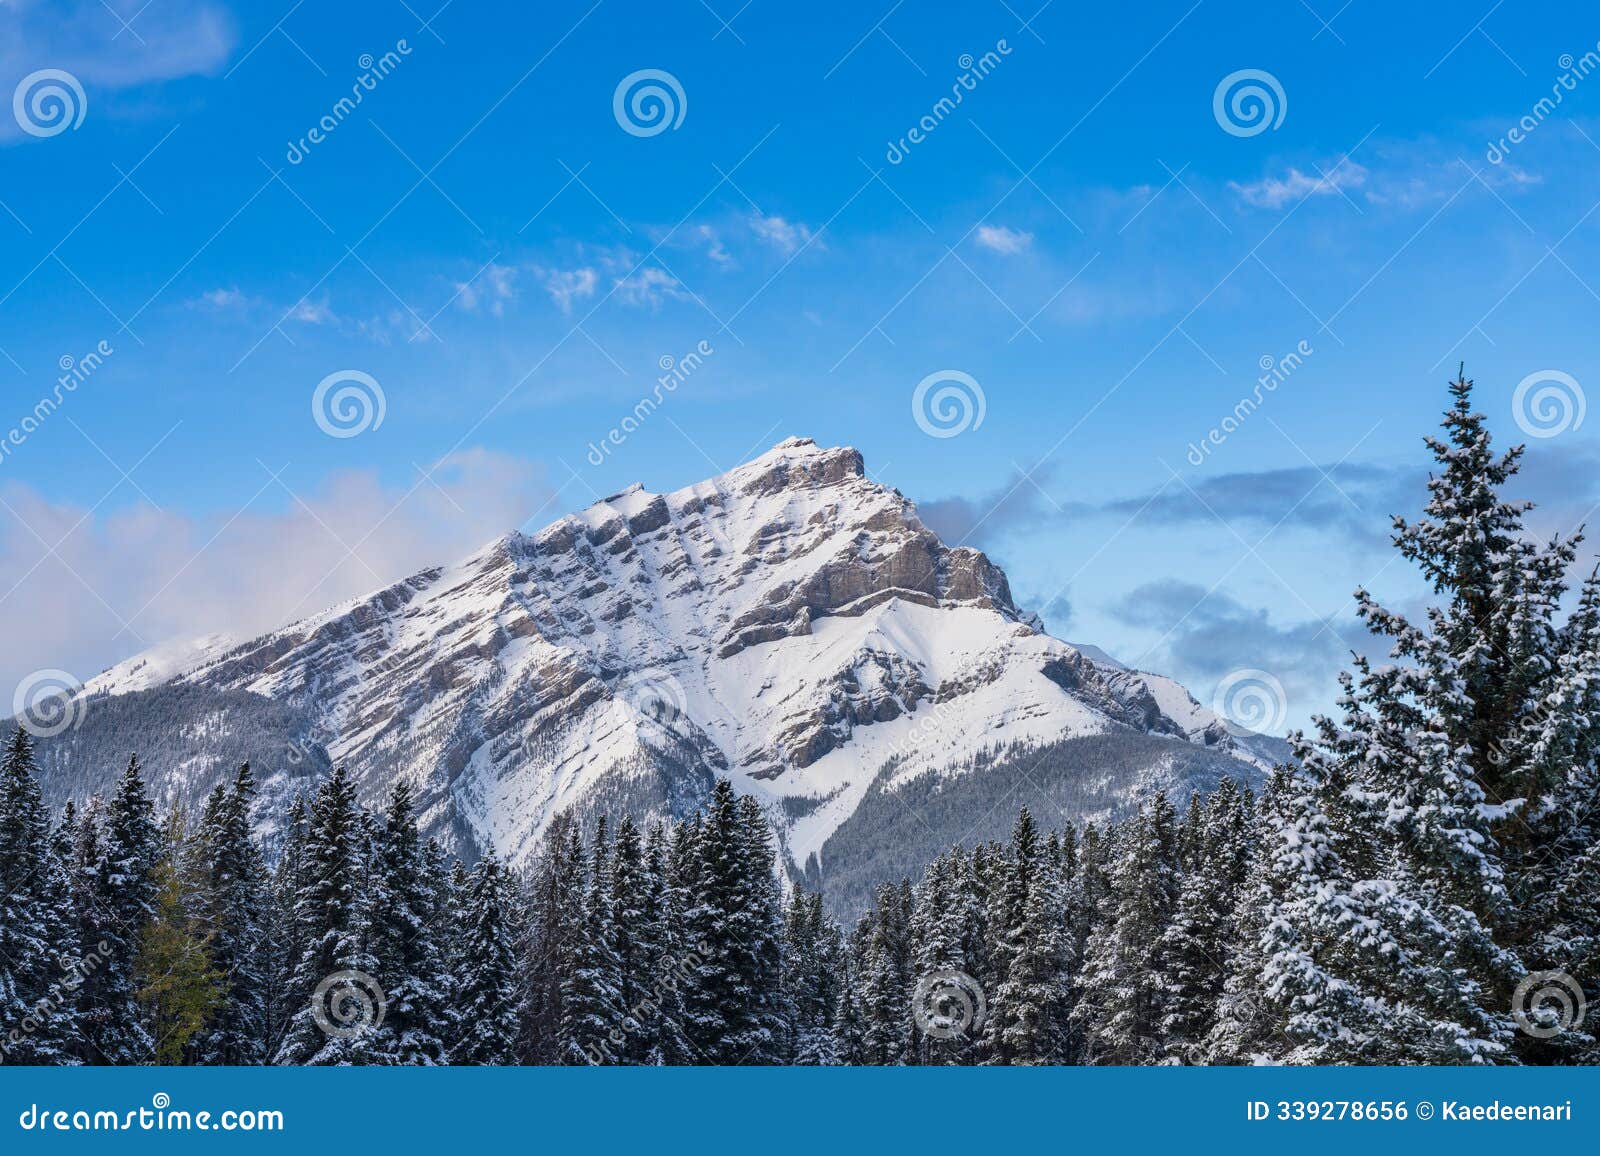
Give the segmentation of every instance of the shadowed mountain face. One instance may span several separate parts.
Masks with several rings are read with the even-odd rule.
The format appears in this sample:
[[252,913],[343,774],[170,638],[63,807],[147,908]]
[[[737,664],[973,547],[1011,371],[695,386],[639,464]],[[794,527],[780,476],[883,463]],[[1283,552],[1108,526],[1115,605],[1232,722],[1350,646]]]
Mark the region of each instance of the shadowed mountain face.
[[474,554],[243,644],[219,638],[128,660],[89,684],[82,726],[41,746],[54,799],[92,792],[136,746],[161,797],[193,804],[241,758],[251,757],[273,796],[286,795],[340,761],[352,770],[368,803],[378,803],[398,780],[413,785],[428,829],[467,857],[491,846],[515,864],[527,860],[553,817],[565,810],[629,810],[641,819],[696,810],[717,775],[763,802],[781,833],[791,865],[826,883],[834,851],[853,883],[902,866],[910,836],[873,850],[860,833],[881,826],[862,809],[917,805],[940,817],[932,846],[968,837],[965,809],[926,803],[930,772],[978,807],[1009,758],[1091,736],[1099,759],[1056,758],[1057,820],[1109,813],[1161,787],[1179,793],[1217,773],[1256,774],[1270,756],[1238,740],[1173,681],[1124,668],[1044,634],[1038,620],[1015,607],[1005,575],[978,551],[944,546],[900,493],[866,479],[859,452],[791,438],[746,466],[667,495],[631,488],[531,535],[509,534]]

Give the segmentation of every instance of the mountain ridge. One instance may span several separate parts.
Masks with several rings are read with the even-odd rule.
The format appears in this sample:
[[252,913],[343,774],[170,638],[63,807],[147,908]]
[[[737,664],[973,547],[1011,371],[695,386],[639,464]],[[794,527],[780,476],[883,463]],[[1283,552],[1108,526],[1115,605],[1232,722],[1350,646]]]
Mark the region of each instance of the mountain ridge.
[[[1172,680],[1127,668],[1047,635],[1040,619],[1015,605],[1005,573],[978,549],[943,544],[900,492],[870,480],[859,451],[789,437],[744,466],[662,495],[635,484],[532,534],[509,532],[459,562],[440,565],[247,641],[214,638],[156,649],[118,664],[86,685],[86,704],[133,695],[170,696],[177,687],[264,698],[306,722],[290,745],[306,754],[306,766],[263,768],[270,789],[290,790],[310,765],[349,764],[363,794],[376,798],[403,777],[419,797],[423,825],[469,856],[490,848],[515,863],[527,860],[554,815],[607,803],[647,815],[687,813],[721,774],[773,814],[793,869],[826,873],[827,845],[875,786],[879,795],[925,772],[958,775],[990,753],[1097,735],[1136,734],[1213,752],[1250,778],[1268,762]],[[164,784],[173,802],[209,788],[192,754],[179,760],[192,780]],[[1183,789],[1182,773],[1150,773],[1127,789]],[[54,779],[75,778],[69,757]],[[144,759],[159,777],[162,753]]]

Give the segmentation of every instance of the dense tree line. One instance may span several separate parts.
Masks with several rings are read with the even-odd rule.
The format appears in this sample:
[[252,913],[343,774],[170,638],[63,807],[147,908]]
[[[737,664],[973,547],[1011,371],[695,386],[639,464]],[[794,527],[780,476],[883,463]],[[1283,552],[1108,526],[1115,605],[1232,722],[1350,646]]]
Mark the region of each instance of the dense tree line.
[[1121,823],[1044,830],[1024,808],[1009,840],[949,849],[912,880],[878,886],[870,909],[847,932],[828,917],[820,893],[782,881],[774,838],[758,805],[720,780],[697,817],[640,831],[631,819],[555,820],[535,860],[516,873],[489,854],[469,870],[418,834],[411,791],[402,783],[380,814],[362,808],[343,769],[273,820],[283,850],[268,863],[248,765],[194,816],[157,816],[135,758],[110,793],[51,817],[42,800],[30,736],[19,728],[0,761],[0,1045],[6,1064],[723,1064],[1596,1063],[1600,1048],[1577,1008],[1600,994],[1600,576],[1567,590],[1579,539],[1531,540],[1524,505],[1500,498],[1521,451],[1496,455],[1462,380],[1456,383],[1423,519],[1395,522],[1396,547],[1430,579],[1437,599],[1418,623],[1357,592],[1358,611],[1375,634],[1392,639],[1391,662],[1352,661],[1335,719],[1322,719],[1256,794],[1228,778],[1179,809],[1158,794]]

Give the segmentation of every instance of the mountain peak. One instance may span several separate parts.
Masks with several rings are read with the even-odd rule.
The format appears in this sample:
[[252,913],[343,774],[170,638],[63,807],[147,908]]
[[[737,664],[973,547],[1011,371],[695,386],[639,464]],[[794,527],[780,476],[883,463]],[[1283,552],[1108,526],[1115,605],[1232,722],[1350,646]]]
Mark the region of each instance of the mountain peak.
[[[924,771],[966,775],[995,751],[1097,736],[1146,735],[1137,781],[1166,782],[1206,747],[1232,748],[1224,731],[1177,685],[1103,663],[1052,637],[1014,604],[1005,574],[979,551],[945,546],[898,491],[868,478],[858,450],[789,437],[748,463],[667,494],[632,485],[529,536],[514,533],[456,564],[439,566],[244,644],[220,642],[179,658],[150,654],[96,680],[95,691],[113,695],[166,685],[217,696],[218,711],[269,702],[305,724],[285,742],[350,768],[366,798],[382,799],[397,779],[411,783],[429,832],[524,863],[556,814],[609,802],[642,815],[691,811],[715,775],[729,778],[774,814],[796,869],[817,855],[874,789],[889,790]],[[161,757],[190,767],[204,762],[203,753],[171,750]]]

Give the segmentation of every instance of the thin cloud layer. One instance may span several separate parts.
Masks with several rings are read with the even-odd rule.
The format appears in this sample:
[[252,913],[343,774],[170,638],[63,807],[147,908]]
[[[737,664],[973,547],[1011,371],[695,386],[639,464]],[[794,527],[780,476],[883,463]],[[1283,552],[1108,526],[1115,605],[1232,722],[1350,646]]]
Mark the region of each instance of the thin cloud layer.
[[231,517],[196,518],[143,504],[107,513],[53,501],[21,483],[0,487],[0,626],[9,641],[0,663],[0,696],[32,670],[57,667],[84,679],[150,645],[214,633],[246,638],[384,586],[434,564],[453,561],[548,510],[549,491],[536,464],[500,453],[471,449],[444,460],[428,482],[386,487],[370,472],[335,473],[314,491],[293,497],[264,476],[260,506],[277,505],[279,512],[245,510]]

